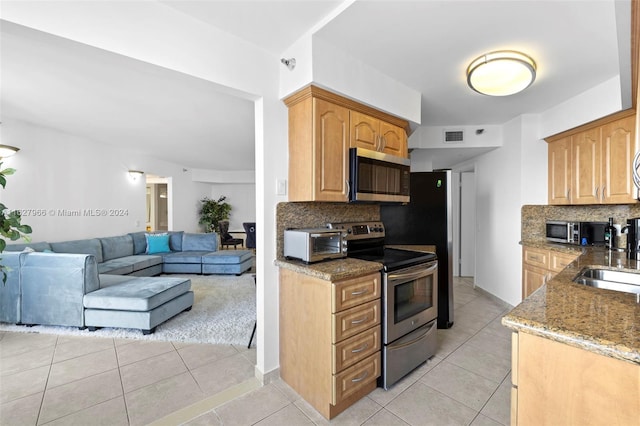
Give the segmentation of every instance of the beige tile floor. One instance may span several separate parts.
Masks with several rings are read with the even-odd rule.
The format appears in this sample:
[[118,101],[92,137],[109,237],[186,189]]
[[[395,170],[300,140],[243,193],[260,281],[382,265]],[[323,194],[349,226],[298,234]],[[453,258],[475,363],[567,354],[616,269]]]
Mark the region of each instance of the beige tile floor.
[[[280,379],[261,388],[254,378],[255,350],[242,347],[61,336],[0,332],[0,425],[142,425],[146,424],[231,425],[311,425],[329,423]],[[342,425],[509,425],[510,387],[510,332],[500,325],[500,318],[510,308],[472,288],[472,279],[462,278],[455,281],[455,326],[449,330],[438,330],[439,347],[436,355],[388,391],[379,388],[330,422]]]

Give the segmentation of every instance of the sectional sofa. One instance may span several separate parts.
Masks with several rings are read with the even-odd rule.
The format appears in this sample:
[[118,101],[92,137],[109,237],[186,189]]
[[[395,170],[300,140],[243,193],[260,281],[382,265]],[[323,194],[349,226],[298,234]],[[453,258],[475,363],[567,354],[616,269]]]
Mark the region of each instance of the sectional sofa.
[[28,325],[59,325],[93,329],[101,327],[139,328],[146,334],[153,332],[157,325],[178,314],[191,308],[194,299],[190,279],[155,275],[162,273],[240,274],[252,267],[252,252],[247,250],[217,251],[217,234],[195,234],[176,232],[162,235],[140,232],[120,236],[51,243],[16,244],[8,246],[4,253],[0,254],[2,264],[9,267],[7,282],[0,289],[0,321]]

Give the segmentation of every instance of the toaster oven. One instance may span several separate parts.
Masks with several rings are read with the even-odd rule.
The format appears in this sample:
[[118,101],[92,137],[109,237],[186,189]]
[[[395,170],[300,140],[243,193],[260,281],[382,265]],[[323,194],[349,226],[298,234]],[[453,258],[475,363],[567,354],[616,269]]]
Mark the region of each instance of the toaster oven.
[[347,231],[324,228],[308,228],[306,229],[290,229],[284,231],[284,256],[289,259],[297,259],[307,263],[313,263],[328,259],[335,259],[347,257]]

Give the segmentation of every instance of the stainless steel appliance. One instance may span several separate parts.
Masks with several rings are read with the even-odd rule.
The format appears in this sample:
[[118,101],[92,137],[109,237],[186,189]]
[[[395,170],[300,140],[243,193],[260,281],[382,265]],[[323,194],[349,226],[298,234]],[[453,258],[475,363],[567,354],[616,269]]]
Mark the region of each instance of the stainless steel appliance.
[[329,259],[343,258],[347,256],[347,249],[346,232],[324,228],[308,228],[304,229],[293,229],[285,230],[284,235],[284,256],[288,258],[292,258],[301,260],[307,263],[311,263]]
[[627,233],[627,256],[631,259],[640,260],[640,218],[633,218],[631,219],[627,219],[627,224],[622,231]]
[[410,182],[410,193],[411,201],[405,205],[381,205],[380,211],[381,219],[385,226],[386,236],[386,244],[406,244],[435,245],[438,262],[438,328],[444,329],[452,327],[454,322],[453,281],[453,230],[451,176],[451,170],[411,173]]
[[605,222],[583,222],[561,221],[546,221],[546,237],[547,241],[580,245],[605,245],[605,229],[609,223]]
[[368,222],[366,223],[334,223],[327,225],[331,228],[345,230],[347,235],[348,256],[381,263],[383,267],[382,272],[382,372],[379,385],[387,389],[435,354],[437,343],[436,335],[438,311],[438,260],[435,253],[422,252],[384,247],[385,233],[384,225],[380,222]]
[[409,196],[410,160],[379,152],[360,148],[350,148],[349,191],[349,202],[409,202]]

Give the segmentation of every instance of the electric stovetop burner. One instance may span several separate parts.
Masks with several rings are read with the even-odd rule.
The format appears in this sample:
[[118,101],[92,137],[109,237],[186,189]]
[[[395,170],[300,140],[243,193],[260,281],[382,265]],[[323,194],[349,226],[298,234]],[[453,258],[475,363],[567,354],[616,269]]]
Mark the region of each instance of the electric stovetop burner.
[[350,223],[332,223],[328,224],[328,228],[345,230],[347,234],[347,256],[354,258],[382,263],[385,272],[392,271],[430,262],[437,260],[436,253],[414,251],[410,250],[393,248],[388,248],[384,246],[384,239],[385,233],[383,224],[380,222],[352,222]]
[[435,253],[423,252],[392,248],[384,248],[374,253],[358,253],[348,256],[364,260],[377,262],[383,264],[383,268],[385,272],[396,270],[417,265],[427,263],[438,259]]

